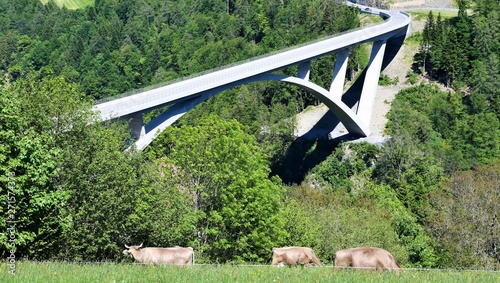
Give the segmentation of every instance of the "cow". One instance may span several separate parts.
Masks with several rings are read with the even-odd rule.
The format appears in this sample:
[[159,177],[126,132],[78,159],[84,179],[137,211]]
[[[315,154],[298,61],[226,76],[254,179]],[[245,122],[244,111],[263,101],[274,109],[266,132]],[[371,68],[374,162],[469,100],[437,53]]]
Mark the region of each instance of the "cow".
[[305,266],[311,263],[314,265],[321,265],[320,261],[317,257],[315,253],[311,248],[303,247],[283,247],[281,248],[273,248],[272,252],[273,256],[272,265],[281,266],[286,265],[291,266],[295,266],[298,264]]
[[340,250],[335,253],[335,267],[340,268],[350,267],[357,268],[367,269],[384,270],[388,270],[401,271],[400,267],[391,253],[386,250],[380,248],[368,247],[360,247],[356,248],[352,248],[344,249]]
[[194,265],[194,255],[193,248],[189,247],[186,248],[178,246],[165,248],[150,247],[148,248],[141,248],[143,244],[137,246],[130,246],[124,245],[127,249],[123,251],[123,254],[131,254],[134,259],[143,264],[158,265],[179,265],[183,266]]

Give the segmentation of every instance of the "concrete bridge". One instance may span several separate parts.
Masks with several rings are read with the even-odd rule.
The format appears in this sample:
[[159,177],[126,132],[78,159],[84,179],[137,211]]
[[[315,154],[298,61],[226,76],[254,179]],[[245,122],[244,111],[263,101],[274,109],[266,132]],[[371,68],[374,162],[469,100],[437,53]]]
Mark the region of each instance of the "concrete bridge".
[[[240,85],[258,81],[271,80],[294,84],[313,94],[331,110],[350,134],[362,137],[368,136],[370,132],[369,126],[377,89],[380,73],[388,65],[398,52],[408,34],[411,18],[406,12],[380,10],[347,2],[348,5],[359,8],[362,12],[378,15],[383,18],[384,22],[334,35],[312,43],[260,58],[247,60],[232,66],[167,85],[140,90],[134,94],[95,105],[94,109],[99,112],[103,120],[118,118],[129,119],[138,150],[143,150],[162,131],[180,118],[188,111],[221,91]],[[370,58],[368,65],[349,90],[343,93],[350,48],[368,42],[373,42]],[[329,89],[324,88],[309,81],[311,60],[333,53],[337,53],[337,56]],[[146,125],[143,124],[142,113],[169,105],[170,107]],[[291,66],[298,66],[298,74],[294,76],[286,76],[272,73]]]

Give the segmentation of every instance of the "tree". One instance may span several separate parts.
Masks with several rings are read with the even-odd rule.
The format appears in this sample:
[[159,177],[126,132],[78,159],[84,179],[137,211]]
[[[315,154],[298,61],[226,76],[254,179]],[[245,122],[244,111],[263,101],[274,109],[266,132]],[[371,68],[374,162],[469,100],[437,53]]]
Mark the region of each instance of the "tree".
[[425,72],[427,69],[427,59],[429,56],[429,49],[431,48],[433,40],[433,36],[435,32],[435,24],[434,17],[432,11],[430,11],[422,33],[422,41],[419,47],[419,52],[421,63],[422,72]]
[[[63,187],[58,186],[57,180],[63,168],[59,162],[62,155],[61,149],[58,145],[69,128],[87,124],[88,111],[83,110],[87,104],[78,94],[74,85],[69,85],[60,78],[39,80],[31,75],[27,80],[22,79],[11,85],[1,89],[0,102],[1,107],[0,120],[0,168],[2,188],[1,196],[3,202],[8,194],[4,191],[9,181],[14,183],[13,190],[15,197],[15,213],[9,214],[6,206],[2,207],[2,212],[1,216],[4,220],[8,216],[14,217],[17,222],[15,229],[16,241],[16,256],[44,259],[54,256],[58,251],[55,239],[59,238],[64,229],[65,221],[61,221],[62,210],[68,199],[68,191]],[[6,234],[0,236],[1,250],[8,249]],[[2,227],[6,223],[2,220]]]
[[429,193],[439,188],[439,186],[443,179],[443,169],[430,152],[427,153],[419,149],[419,145],[413,141],[407,133],[400,132],[386,143],[383,148],[375,169],[375,176],[379,181],[389,185],[397,194],[399,200],[413,213],[418,216],[419,220],[425,219],[428,215],[429,203],[428,197]]
[[481,114],[468,115],[457,123],[454,135],[452,142],[453,146],[463,154],[462,167],[465,168],[469,168],[484,164],[492,163],[500,157],[500,145],[499,141],[500,133],[500,122],[497,117],[497,116],[490,112],[479,113]]
[[341,191],[352,195],[354,189],[353,182],[353,177],[358,174],[362,174],[362,172],[370,168],[375,160],[375,157],[378,152],[378,148],[376,146],[366,143],[359,143],[353,144],[341,143],[332,154],[327,157],[323,162],[311,169],[308,178],[307,178],[309,182],[322,184],[327,183],[330,188],[335,191]]
[[458,172],[452,176],[446,186],[446,190],[433,194],[434,213],[429,219],[429,226],[435,238],[440,249],[444,251],[444,256],[441,260],[441,264],[444,268],[450,266],[468,268],[493,269],[498,270],[500,266],[500,209],[498,205],[500,198],[500,192],[498,188],[500,173],[498,166],[482,166],[470,171]]
[[429,58],[428,62],[429,64],[429,68],[428,72],[432,78],[438,77],[441,74],[443,66],[443,58],[445,51],[447,38],[445,33],[446,29],[446,23],[442,20],[440,12],[439,13],[434,26],[434,29],[431,29],[430,34],[431,41],[429,43]]
[[128,135],[128,131],[123,131],[123,127],[109,125],[104,129],[100,125],[79,134],[86,139],[84,148],[73,142],[65,147],[64,158],[65,173],[61,178],[60,182],[67,190],[70,196],[65,205],[62,217],[65,221],[66,227],[58,244],[61,248],[58,257],[67,260],[86,260],[99,261],[104,259],[118,260],[124,257],[120,252],[125,244],[131,245],[143,243],[147,246],[189,246],[194,238],[193,234],[194,226],[192,212],[185,203],[183,195],[178,191],[172,189],[172,185],[168,180],[160,181],[158,165],[145,161],[139,153],[123,152],[124,140]]
[[500,45],[496,39],[500,33],[500,9],[498,3],[491,2],[485,5],[487,1],[478,1],[476,8],[483,10],[482,12],[472,19],[473,27],[473,55],[475,59],[471,64],[472,68],[471,74],[469,80],[472,90],[475,94],[485,96],[491,107],[500,119],[500,101],[499,97],[500,87]]
[[264,262],[269,256],[269,251],[275,246],[281,244],[286,234],[283,228],[284,220],[280,214],[280,201],[284,192],[277,177],[269,179],[269,169],[266,159],[253,136],[246,134],[241,124],[233,120],[223,121],[214,116],[198,120],[195,126],[171,127],[155,140],[149,156],[165,164],[165,173],[175,179],[178,190],[191,194],[191,207],[199,213],[196,229],[199,237],[199,250],[215,262],[240,261]]

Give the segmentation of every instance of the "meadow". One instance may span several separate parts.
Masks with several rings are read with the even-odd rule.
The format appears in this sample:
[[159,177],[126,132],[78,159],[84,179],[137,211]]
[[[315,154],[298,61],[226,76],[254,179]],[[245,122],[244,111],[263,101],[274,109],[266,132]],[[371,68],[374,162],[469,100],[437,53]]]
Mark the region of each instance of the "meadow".
[[415,283],[420,282],[437,282],[450,283],[471,282],[500,283],[500,273],[491,271],[422,270],[405,270],[399,273],[393,272],[381,272],[354,270],[337,270],[331,266],[315,267],[298,267],[290,268],[284,267],[280,268],[272,266],[228,265],[196,265],[192,267],[153,266],[124,263],[116,264],[112,263],[88,264],[57,262],[40,262],[23,261],[16,263],[14,276],[9,273],[9,268],[6,262],[1,263],[0,274],[0,282],[111,282],[226,282],[257,282],[261,283],[268,282],[407,282]]
[[[427,18],[431,9],[427,10],[423,9],[419,10],[412,10],[406,11],[412,16],[412,20],[417,21],[426,21]],[[453,10],[442,10],[436,9],[438,10],[432,10],[433,15],[436,20],[439,14],[440,14],[442,20],[449,19],[456,17],[457,17],[458,12]]]
[[52,1],[59,7],[65,6],[68,9],[72,10],[82,8],[88,6],[93,5],[95,0],[41,0],[42,3],[45,4],[49,1]]

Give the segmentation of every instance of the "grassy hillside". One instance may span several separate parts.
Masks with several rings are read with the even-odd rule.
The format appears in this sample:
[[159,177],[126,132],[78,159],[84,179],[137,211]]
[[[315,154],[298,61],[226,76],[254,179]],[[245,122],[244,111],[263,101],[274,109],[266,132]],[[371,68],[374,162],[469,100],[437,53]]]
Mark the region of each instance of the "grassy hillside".
[[85,7],[94,4],[94,0],[39,0],[44,4],[45,4],[49,1],[51,1],[55,2],[57,6],[61,7],[64,6],[68,9],[77,9]]

